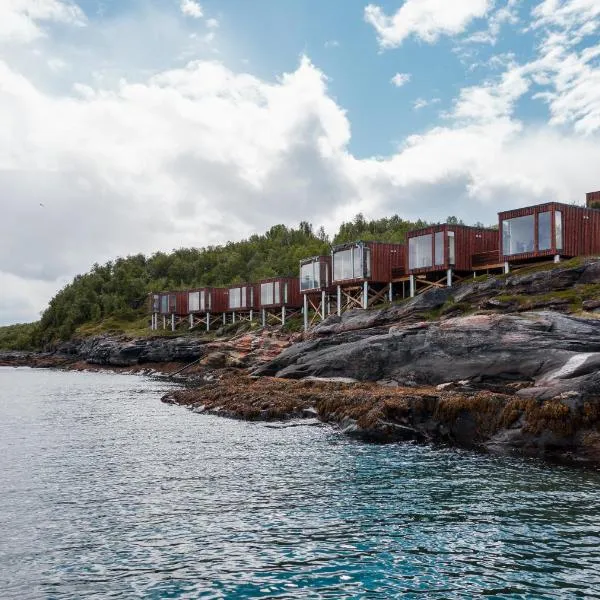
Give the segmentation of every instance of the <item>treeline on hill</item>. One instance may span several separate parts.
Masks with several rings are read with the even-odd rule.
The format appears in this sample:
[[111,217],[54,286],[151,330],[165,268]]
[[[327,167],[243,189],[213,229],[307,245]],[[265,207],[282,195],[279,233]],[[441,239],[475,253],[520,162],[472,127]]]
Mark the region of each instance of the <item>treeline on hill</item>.
[[[173,290],[205,286],[221,286],[279,276],[297,276],[299,259],[331,252],[329,245],[359,240],[404,241],[407,231],[428,225],[425,221],[412,222],[404,220],[398,216],[368,221],[360,213],[351,222],[343,223],[332,241],[321,228],[315,233],[311,224],[302,221],[297,229],[278,224],[262,235],[253,235],[247,240],[202,248],[181,248],[168,253],[158,252],[149,257],[140,254],[114,260],[102,265],[94,264],[88,273],[77,276],[51,299],[39,322],[0,328],[0,349],[32,349],[46,347],[57,341],[69,339],[83,324],[100,323],[110,318],[114,321],[128,322],[142,319],[145,313],[147,296],[150,291]],[[458,223],[456,217],[449,217],[448,222]]]

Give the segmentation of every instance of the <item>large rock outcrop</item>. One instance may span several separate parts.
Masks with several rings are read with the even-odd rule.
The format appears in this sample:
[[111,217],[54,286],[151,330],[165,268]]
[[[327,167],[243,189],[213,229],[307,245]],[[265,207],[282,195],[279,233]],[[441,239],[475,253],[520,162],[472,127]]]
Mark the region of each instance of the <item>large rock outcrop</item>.
[[309,376],[324,377],[348,377],[361,381],[388,380],[402,386],[437,384],[452,381],[470,380],[475,383],[492,385],[499,382],[524,382],[532,386],[519,393],[546,398],[569,390],[600,394],[600,320],[583,319],[552,312],[540,312],[515,315],[477,315],[432,322],[422,322],[406,326],[391,326],[385,334],[371,329],[346,331],[323,338],[310,340],[290,347],[273,361],[258,368],[255,374],[297,379]]

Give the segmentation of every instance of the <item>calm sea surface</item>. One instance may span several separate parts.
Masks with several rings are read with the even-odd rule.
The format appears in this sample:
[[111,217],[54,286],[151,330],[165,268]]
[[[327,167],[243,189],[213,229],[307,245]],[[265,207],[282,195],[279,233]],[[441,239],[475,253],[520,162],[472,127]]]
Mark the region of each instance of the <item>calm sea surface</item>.
[[157,598],[474,598],[600,598],[600,474],[524,460],[499,458],[446,449],[405,445],[378,446],[353,442],[323,426],[286,427],[244,423],[194,414],[158,401],[169,385],[141,377],[0,368],[0,599]]

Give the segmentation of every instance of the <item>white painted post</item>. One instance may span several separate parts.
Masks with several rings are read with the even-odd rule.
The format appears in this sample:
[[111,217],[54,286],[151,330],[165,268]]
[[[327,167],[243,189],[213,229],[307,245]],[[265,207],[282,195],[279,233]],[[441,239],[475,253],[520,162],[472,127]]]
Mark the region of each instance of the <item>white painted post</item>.
[[223,326],[227,324],[227,321],[226,314],[227,313],[223,312],[223,316],[222,321]]
[[447,278],[446,276],[447,282],[447,287],[452,287],[452,271],[453,270],[449,269],[447,271]]
[[504,274],[508,274],[510,271],[510,266],[507,260],[505,263],[504,261]]
[[415,277],[414,275],[410,275],[410,296],[411,298],[415,296],[416,288],[415,281]]
[[266,309],[263,308],[262,311],[262,326],[265,327],[266,325]]
[[560,255],[555,255],[554,258],[554,263],[560,263],[561,259]]
[[210,314],[208,311],[206,314],[206,330],[207,332],[210,331]]
[[281,312],[282,326],[285,325],[286,313],[286,307],[284,306],[282,306]]
[[322,291],[321,301],[321,305],[322,319],[323,321],[327,316],[327,302],[326,295],[325,291]]
[[251,309],[249,313],[250,322],[253,322],[253,310]]
[[191,330],[193,327],[193,314],[190,313],[189,318],[189,324]]
[[339,284],[337,287],[337,312],[338,316],[341,316],[341,287]]
[[175,329],[175,316],[174,312],[171,316],[171,329],[174,333]]
[[235,311],[233,311],[232,316],[232,323],[235,324],[236,320],[236,315]]
[[308,303],[307,294],[303,294],[303,311],[304,327],[304,331],[308,331]]
[[166,317],[167,316],[163,315],[163,330],[166,330]]
[[390,282],[388,292],[388,299],[390,303],[393,301],[393,284],[394,283]]
[[367,309],[368,307],[368,284],[365,280],[365,282],[363,282],[363,300],[362,305],[363,303],[363,309]]

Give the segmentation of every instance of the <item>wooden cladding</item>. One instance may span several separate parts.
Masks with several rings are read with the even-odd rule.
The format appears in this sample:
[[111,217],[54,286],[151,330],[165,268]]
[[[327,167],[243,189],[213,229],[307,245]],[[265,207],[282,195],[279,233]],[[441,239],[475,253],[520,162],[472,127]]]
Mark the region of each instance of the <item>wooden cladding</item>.
[[359,241],[352,243],[340,245],[333,248],[332,252],[333,284],[360,283],[364,282],[373,283],[390,283],[393,269],[404,269],[406,262],[406,244],[366,241]]
[[527,260],[557,255],[566,257],[587,256],[600,253],[600,210],[559,203],[547,203],[499,213],[501,237],[501,257],[502,261]]
[[485,253],[489,257],[495,256],[494,262],[498,262],[499,233],[496,229],[479,228],[460,225],[442,224],[408,232],[408,254],[407,258],[408,272],[412,274],[423,274],[451,269],[458,271],[470,271],[473,267],[473,256]]

